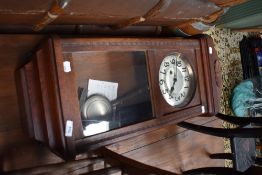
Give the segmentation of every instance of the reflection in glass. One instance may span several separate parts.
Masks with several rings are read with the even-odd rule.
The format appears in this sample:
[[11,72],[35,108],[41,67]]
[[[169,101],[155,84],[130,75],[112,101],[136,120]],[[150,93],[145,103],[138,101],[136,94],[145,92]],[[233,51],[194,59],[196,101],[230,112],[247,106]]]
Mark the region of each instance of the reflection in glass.
[[[146,59],[145,52],[141,51],[130,51],[122,52],[109,51],[107,52],[92,52],[76,53],[72,55],[73,62],[76,72],[78,93],[83,129],[84,136],[89,136],[122,127],[148,120],[153,118],[151,103],[150,93],[148,85]],[[91,80],[97,80],[101,83],[108,84],[113,83],[117,84],[117,99],[110,99],[107,94],[100,93],[90,94],[89,84]],[[110,86],[106,86],[106,87],[110,88]]]

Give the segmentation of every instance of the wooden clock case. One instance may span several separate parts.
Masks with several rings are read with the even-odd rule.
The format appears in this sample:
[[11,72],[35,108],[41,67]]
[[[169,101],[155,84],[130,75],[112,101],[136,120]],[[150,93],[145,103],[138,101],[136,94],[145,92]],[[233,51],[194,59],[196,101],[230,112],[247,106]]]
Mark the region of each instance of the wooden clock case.
[[[31,57],[31,61],[17,70],[17,77],[19,101],[21,105],[22,120],[27,131],[30,136],[38,141],[45,143],[51,150],[64,159],[73,159],[76,155],[89,150],[93,150],[112,143],[148,132],[167,125],[177,123],[192,117],[203,115],[210,116],[218,111],[218,98],[219,82],[216,77],[217,57],[212,41],[209,37],[204,36],[197,38],[188,39],[176,38],[62,38],[55,36],[42,42]],[[116,129],[91,136],[85,137],[83,133],[76,87],[77,79],[76,73],[82,70],[77,70],[73,62],[73,55],[85,52],[90,52],[95,53],[101,51],[141,51],[145,53],[146,59],[147,74],[150,92],[154,118],[149,120]],[[175,108],[168,105],[164,100],[159,89],[158,74],[160,64],[163,58],[173,52],[179,52],[185,55],[188,62],[192,65],[196,78],[196,91],[190,103],[182,108]],[[66,128],[66,124],[68,120],[73,121],[73,132],[72,136],[65,136]],[[66,73],[63,66],[64,61],[68,61],[72,63],[70,72]],[[103,70],[96,71],[94,66],[93,73],[98,73]],[[88,58],[85,61],[88,66]]]

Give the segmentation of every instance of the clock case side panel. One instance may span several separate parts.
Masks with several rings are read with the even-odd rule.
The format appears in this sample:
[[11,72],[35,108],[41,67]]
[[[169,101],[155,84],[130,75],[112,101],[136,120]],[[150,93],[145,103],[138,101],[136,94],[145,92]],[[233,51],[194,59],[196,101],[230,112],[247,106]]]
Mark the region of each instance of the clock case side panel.
[[33,128],[34,138],[39,141],[49,143],[47,126],[44,114],[43,104],[43,100],[42,96],[40,83],[39,76],[39,72],[37,68],[37,54],[35,54],[30,62],[24,66],[27,84],[28,84],[27,91],[28,89],[29,102],[31,111],[30,116],[33,124]]
[[57,47],[55,47],[53,39],[49,39],[42,43],[41,49],[37,53],[37,63],[42,93],[43,103],[48,132],[49,143],[49,147],[57,154],[64,159],[71,159],[75,157],[70,153],[72,152],[69,148],[69,144],[66,139],[64,134],[65,132],[65,128],[63,124],[63,114],[61,102],[61,95],[59,83],[58,84],[59,78],[57,72],[56,55],[55,55]]
[[16,91],[17,89],[18,100],[20,116],[21,124],[22,122],[22,127],[25,133],[31,138],[36,138],[35,135],[34,127],[31,114],[31,108],[29,104],[30,104],[28,88],[28,83],[26,77],[26,73],[25,66],[23,66],[15,71]]
[[[74,66],[72,63],[72,54],[70,53],[63,54],[62,44],[62,40],[64,40],[57,36],[53,36],[52,38],[53,44],[55,49],[54,50],[56,69],[57,77],[58,78],[57,83],[59,87],[60,96],[61,104],[61,108],[63,119],[61,123],[64,127],[63,133],[67,148],[70,157],[75,157],[76,153],[75,152],[75,141],[79,139],[83,138],[83,129],[81,121],[81,117],[79,109],[79,103],[76,97],[77,97],[77,91],[75,83],[75,79],[76,79],[75,75]],[[71,70],[70,72],[65,72],[64,69],[64,61],[68,61],[70,62]],[[67,122],[72,122],[72,133],[66,133],[70,135],[65,136],[65,132],[69,132],[67,130]]]
[[31,136],[36,140],[42,142],[48,146],[52,152],[53,152],[64,159],[72,159],[73,157],[68,149],[67,143],[65,142],[64,133],[64,129],[62,123],[62,117],[60,97],[59,89],[57,79],[54,50],[52,39],[48,39],[41,43],[41,44],[36,50],[34,54],[31,59],[32,60],[17,71],[20,72],[25,72],[25,76],[27,88],[27,92],[29,100],[24,101],[25,106],[30,109],[30,113],[31,114],[27,115],[29,119],[30,117],[33,128],[29,130]]
[[220,65],[218,57],[215,49],[214,46],[212,38],[206,35],[205,35],[200,38],[203,62],[204,64],[204,72],[206,85],[207,103],[208,104],[207,108],[208,108],[206,113],[201,116],[212,116],[219,112],[219,103],[221,88],[221,82]]

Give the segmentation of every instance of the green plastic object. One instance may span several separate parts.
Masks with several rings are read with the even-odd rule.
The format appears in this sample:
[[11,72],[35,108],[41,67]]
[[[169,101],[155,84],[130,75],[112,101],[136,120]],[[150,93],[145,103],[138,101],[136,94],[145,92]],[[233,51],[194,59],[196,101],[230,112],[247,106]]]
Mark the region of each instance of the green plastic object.
[[253,83],[251,80],[247,80],[242,82],[235,87],[231,96],[231,107],[235,115],[236,116],[243,117],[248,116],[248,108],[249,106],[248,101],[256,98],[254,91],[253,93],[254,86],[253,88]]

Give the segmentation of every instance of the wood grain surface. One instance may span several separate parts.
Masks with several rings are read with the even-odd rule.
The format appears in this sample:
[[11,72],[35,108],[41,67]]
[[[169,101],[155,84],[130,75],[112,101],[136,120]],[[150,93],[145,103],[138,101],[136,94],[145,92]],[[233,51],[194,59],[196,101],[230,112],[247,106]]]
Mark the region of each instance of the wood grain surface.
[[21,122],[21,117],[19,109],[18,99],[16,91],[15,74],[15,70],[19,67],[24,64],[28,61],[28,56],[35,46],[42,40],[43,36],[29,35],[0,35],[0,106],[0,153],[2,169],[6,171],[11,170],[35,166],[48,163],[61,162],[61,159],[57,157],[52,153],[43,145],[31,140],[22,127]]
[[[119,24],[137,16],[142,16],[152,9],[158,2],[158,0],[125,0],[127,1],[117,0],[79,0],[77,1],[71,1],[65,11],[53,24],[93,24],[112,25]],[[171,2],[167,8],[148,20],[142,23],[142,25],[167,25],[179,23],[192,18],[196,19],[210,14],[221,9],[212,2],[200,0],[176,0]],[[32,25],[37,23],[45,14],[49,9],[53,2],[52,0],[43,1],[39,0],[29,0],[21,2],[19,1],[2,0],[0,8],[0,24]]]
[[[224,151],[223,146],[223,139],[221,138],[210,136],[187,130],[185,130],[177,126],[172,125],[141,136],[126,140],[106,147],[107,149],[126,157],[123,159],[127,164],[130,160],[130,164],[134,160],[144,164],[156,167],[165,170],[177,173],[182,173],[180,172],[196,168],[205,167],[213,167],[211,166],[219,167],[224,167],[224,160],[211,160],[208,156],[209,153],[220,153]],[[208,119],[201,117],[190,119],[191,122],[206,125],[204,126],[221,127],[221,121],[214,118],[213,117]]]

